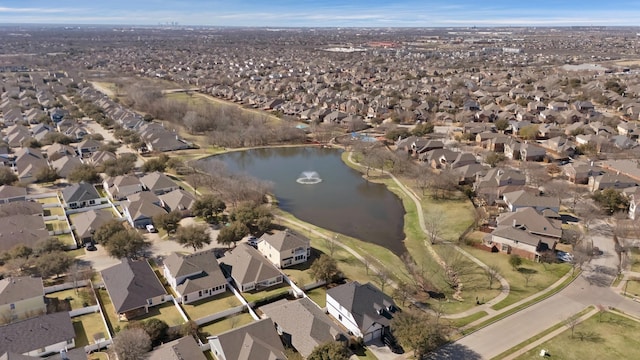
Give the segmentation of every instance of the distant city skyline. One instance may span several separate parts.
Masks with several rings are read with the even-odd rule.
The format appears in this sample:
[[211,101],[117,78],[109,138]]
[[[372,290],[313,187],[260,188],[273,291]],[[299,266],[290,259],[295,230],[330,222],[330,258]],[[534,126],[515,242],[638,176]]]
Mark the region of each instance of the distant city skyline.
[[397,1],[379,0],[275,0],[271,1],[247,0],[228,1],[214,0],[111,0],[107,1],[65,0],[13,0],[0,2],[0,24],[36,23],[49,24],[102,24],[125,25],[154,25],[172,23],[184,25],[232,26],[307,27],[420,27],[521,26],[640,26],[640,1],[616,0],[612,1],[544,0],[529,2],[498,0],[487,2],[467,0],[401,0]]

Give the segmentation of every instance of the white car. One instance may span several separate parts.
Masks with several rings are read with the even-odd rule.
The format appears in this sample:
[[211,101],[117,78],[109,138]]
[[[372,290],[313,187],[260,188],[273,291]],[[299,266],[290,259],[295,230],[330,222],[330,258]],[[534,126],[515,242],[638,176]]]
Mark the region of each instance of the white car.
[[156,231],[155,227],[153,226],[155,225],[149,224],[147,225],[146,226],[146,230],[150,233],[155,233]]
[[254,236],[249,236],[249,237],[247,241],[249,245],[253,247],[257,247],[257,246],[259,239]]

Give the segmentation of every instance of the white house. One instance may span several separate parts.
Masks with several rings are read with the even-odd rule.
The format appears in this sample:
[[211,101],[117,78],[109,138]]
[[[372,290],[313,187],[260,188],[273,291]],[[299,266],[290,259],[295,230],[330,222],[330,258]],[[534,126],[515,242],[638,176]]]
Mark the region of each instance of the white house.
[[75,331],[68,312],[62,311],[12,323],[1,327],[0,346],[1,352],[8,352],[36,357],[57,353],[66,349],[71,349],[75,347]]
[[180,298],[183,304],[187,304],[225,292],[226,288],[227,282],[217,262],[215,254],[213,250],[207,250],[188,255],[181,255],[174,252],[164,260],[164,265],[163,269],[164,275],[169,284]]
[[258,250],[270,261],[278,268],[283,268],[306,262],[309,259],[311,248],[309,239],[292,230],[286,229],[287,230],[275,232],[272,234],[265,233],[260,239],[257,246]]
[[352,333],[356,336],[361,338],[366,342],[381,338],[384,335],[389,333],[390,329],[390,322],[397,308],[392,299],[373,285],[369,283],[363,285],[357,282],[351,282],[327,290],[326,295],[326,306],[328,313],[336,319]]

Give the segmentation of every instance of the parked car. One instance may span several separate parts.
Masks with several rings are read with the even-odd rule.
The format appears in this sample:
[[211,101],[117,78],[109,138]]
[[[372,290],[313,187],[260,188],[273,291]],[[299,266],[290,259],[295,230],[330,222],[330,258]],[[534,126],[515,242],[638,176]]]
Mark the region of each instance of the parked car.
[[86,250],[89,251],[96,251],[97,249],[93,241],[89,242],[84,244]]
[[248,240],[247,241],[249,245],[253,247],[257,247],[257,242],[258,244],[259,239],[254,236],[249,236]]
[[565,262],[573,262],[574,259],[572,254],[566,252],[560,251],[558,251],[556,255],[559,260]]
[[146,229],[149,233],[153,233],[157,232],[157,231],[154,226],[155,225],[149,224],[147,226],[146,224]]

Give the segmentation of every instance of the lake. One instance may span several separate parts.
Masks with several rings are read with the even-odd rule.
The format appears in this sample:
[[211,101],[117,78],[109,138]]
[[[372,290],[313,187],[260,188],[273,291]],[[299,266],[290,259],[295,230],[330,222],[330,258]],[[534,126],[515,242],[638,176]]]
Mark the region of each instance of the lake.
[[[403,226],[404,211],[401,200],[383,185],[369,182],[364,179],[361,173],[346,166],[341,159],[342,150],[316,147],[288,147],[284,148],[269,148],[232,152],[208,158],[223,161],[229,170],[236,172],[242,172],[257,178],[273,182],[275,195],[281,209],[308,223],[365,241],[383,246],[398,255],[405,254]],[[314,184],[300,184],[296,180],[301,177],[303,172],[317,172],[321,182]]]

